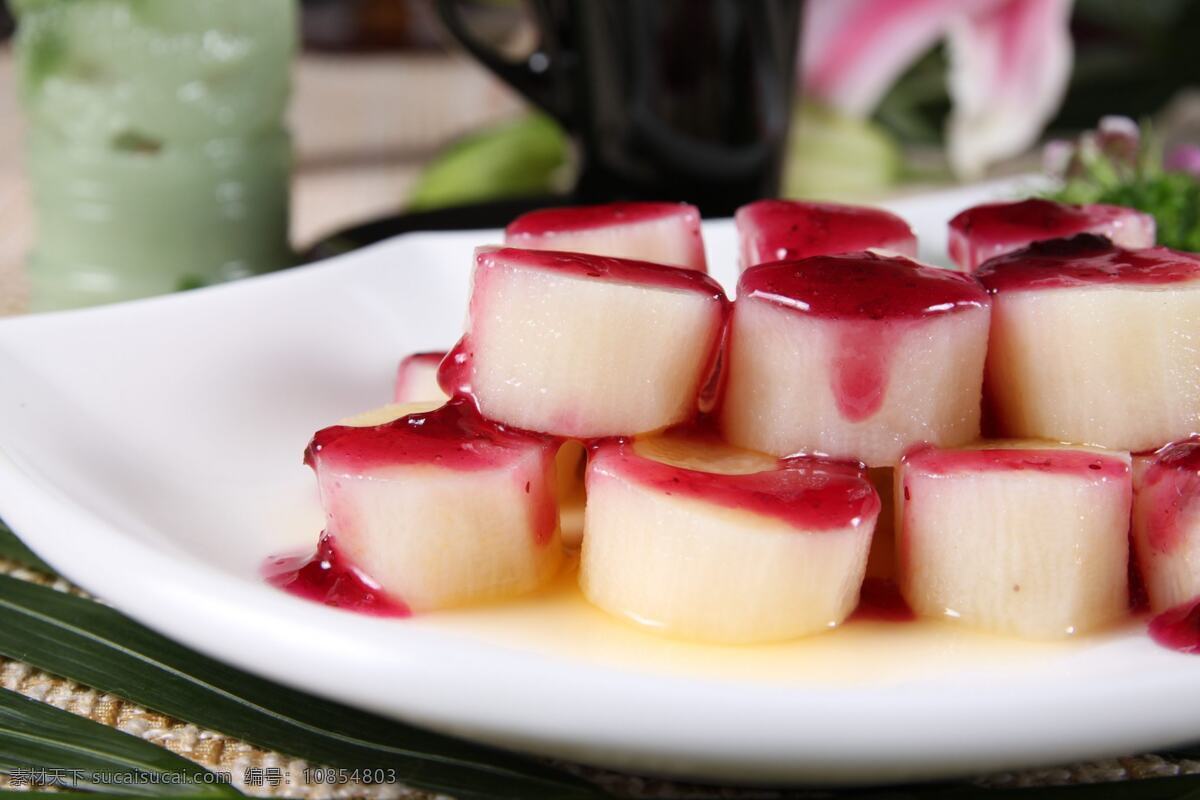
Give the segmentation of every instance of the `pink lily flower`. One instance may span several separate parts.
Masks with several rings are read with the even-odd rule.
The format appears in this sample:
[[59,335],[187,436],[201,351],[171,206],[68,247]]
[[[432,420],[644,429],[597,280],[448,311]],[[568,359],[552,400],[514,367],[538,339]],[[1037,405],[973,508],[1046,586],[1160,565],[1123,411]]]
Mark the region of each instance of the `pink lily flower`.
[[989,163],[1019,153],[1032,145],[1061,102],[1069,78],[1073,54],[1069,23],[1072,0],[808,0],[801,57],[801,80],[809,97],[849,115],[862,117],[871,113],[900,74],[942,38],[947,41],[950,63],[948,82],[953,108],[947,124],[948,155],[953,168],[962,176],[977,176]]

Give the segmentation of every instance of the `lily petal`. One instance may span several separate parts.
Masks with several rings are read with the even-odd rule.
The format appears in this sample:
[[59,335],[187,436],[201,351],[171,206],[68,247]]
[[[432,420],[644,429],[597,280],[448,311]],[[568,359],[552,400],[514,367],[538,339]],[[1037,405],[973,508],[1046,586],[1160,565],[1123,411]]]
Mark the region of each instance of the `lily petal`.
[[1073,54],[1069,26],[1072,0],[1007,0],[954,19],[949,26],[948,47],[951,67],[948,79],[953,108],[948,123],[948,154],[952,166],[961,176],[976,177],[988,163],[1020,152],[1032,145],[1061,102],[1069,79]]
[[952,21],[1002,4],[1005,0],[807,0],[801,49],[801,77],[806,96],[851,116],[863,117],[871,113],[887,91],[906,69],[945,35]]

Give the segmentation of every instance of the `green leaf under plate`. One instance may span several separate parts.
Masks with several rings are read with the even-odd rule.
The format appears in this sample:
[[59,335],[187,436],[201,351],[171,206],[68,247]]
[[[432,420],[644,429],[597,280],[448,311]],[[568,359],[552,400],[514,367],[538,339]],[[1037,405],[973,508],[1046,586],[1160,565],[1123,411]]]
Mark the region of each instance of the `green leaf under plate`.
[[112,609],[89,600],[5,576],[0,578],[0,653],[177,718],[323,765],[349,769],[376,768],[393,770],[397,780],[412,786],[446,793],[456,797],[524,800],[604,797],[594,786],[531,760],[421,730],[285,688],[212,660],[153,632]]
[[55,571],[28,548],[7,526],[4,522],[0,519],[0,557],[18,563],[35,570],[51,575],[56,575]]
[[0,689],[0,771],[15,779],[29,780],[35,772],[62,782],[65,786],[123,795],[221,798],[242,796],[211,772],[165,749],[128,734],[5,689]]

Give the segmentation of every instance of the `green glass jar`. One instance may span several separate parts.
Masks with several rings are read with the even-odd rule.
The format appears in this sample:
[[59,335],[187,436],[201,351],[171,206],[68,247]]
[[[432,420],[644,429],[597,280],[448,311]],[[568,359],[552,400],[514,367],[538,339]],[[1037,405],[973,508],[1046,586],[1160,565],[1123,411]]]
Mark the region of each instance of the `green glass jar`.
[[37,240],[29,262],[33,309],[64,308],[142,297],[273,270],[291,262],[287,238],[291,143],[283,121],[290,88],[290,63],[296,47],[296,0],[14,0],[18,21],[17,47],[23,106],[27,117],[28,165],[38,226]]

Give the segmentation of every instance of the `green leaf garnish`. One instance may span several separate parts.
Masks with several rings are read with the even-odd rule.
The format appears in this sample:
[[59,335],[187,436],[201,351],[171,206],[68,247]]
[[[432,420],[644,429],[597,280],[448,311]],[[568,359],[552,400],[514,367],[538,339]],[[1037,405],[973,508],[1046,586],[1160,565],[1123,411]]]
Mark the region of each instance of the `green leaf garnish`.
[[[117,730],[5,689],[0,689],[0,771],[14,778],[29,778],[33,775],[48,774],[54,781],[63,781],[65,786],[122,795],[212,798],[241,797],[240,793],[205,769],[163,748]],[[120,783],[114,782],[112,776],[120,776]]]
[[1097,134],[1085,133],[1075,150],[1068,173],[1061,187],[1044,195],[1050,199],[1073,204],[1103,203],[1134,208],[1152,215],[1156,221],[1158,243],[1174,249],[1200,252],[1200,180],[1188,173],[1167,171],[1163,168],[1162,147],[1147,125],[1143,125],[1137,152],[1131,155],[1108,151],[1094,144]]
[[1108,187],[1073,181],[1058,192],[1051,194],[1052,198],[1071,203],[1104,203],[1135,208],[1155,216],[1158,243],[1178,250],[1200,251],[1200,181],[1185,173],[1162,173],[1147,175],[1140,175],[1131,180]]
[[394,770],[398,782],[459,797],[521,800],[605,797],[591,784],[528,759],[421,730],[285,688],[217,662],[157,634],[112,609],[89,600],[5,576],[0,576],[0,653],[174,717],[322,765],[352,769],[377,768]]
[[57,574],[54,570],[27,547],[4,522],[0,520],[0,557],[29,568],[52,576]]

